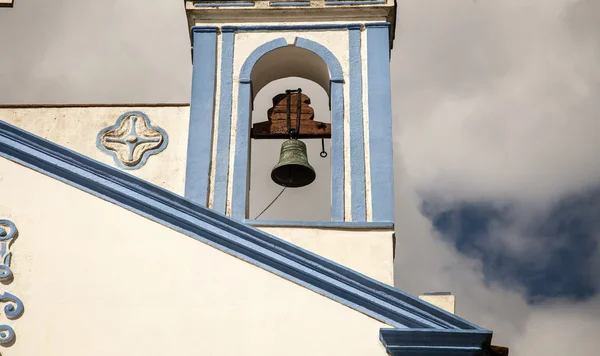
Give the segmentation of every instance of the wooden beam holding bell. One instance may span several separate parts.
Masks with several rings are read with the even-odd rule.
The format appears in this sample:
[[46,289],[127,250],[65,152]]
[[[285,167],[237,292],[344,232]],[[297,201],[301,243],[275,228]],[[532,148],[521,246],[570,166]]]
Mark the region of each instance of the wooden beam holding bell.
[[[310,105],[310,98],[306,95],[300,92],[300,110],[298,110],[298,95],[291,94],[289,107],[291,124],[292,127],[296,127],[296,119],[300,116],[300,128],[298,138],[300,139],[331,138],[331,124],[317,121],[314,121],[314,110]],[[273,97],[273,107],[267,111],[268,121],[266,121],[254,124],[251,131],[251,137],[255,139],[285,139],[290,138],[287,124],[288,102],[288,93],[283,93]]]

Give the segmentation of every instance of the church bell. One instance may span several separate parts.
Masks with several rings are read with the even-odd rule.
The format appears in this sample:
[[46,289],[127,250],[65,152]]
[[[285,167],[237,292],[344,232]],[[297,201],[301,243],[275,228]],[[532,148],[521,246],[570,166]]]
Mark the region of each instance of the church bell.
[[308,162],[306,145],[303,142],[296,139],[291,139],[284,142],[281,147],[280,157],[279,161],[272,170],[271,175],[272,180],[277,184],[288,187],[302,187],[310,184],[315,180],[316,176],[315,170]]

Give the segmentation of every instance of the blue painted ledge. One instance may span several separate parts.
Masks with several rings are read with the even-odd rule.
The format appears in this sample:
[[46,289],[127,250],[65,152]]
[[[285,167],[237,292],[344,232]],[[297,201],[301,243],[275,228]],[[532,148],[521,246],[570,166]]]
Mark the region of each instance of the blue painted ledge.
[[193,7],[250,7],[254,6],[254,2],[195,2]]
[[[182,197],[131,175],[65,148],[8,124],[0,120],[0,156],[101,198],[175,230],[307,288],[396,328],[404,329],[445,330],[461,331],[466,335],[488,335],[492,333],[408,294],[247,225],[189,201]],[[393,342],[385,346],[392,351]],[[383,342],[388,339],[382,335]]]
[[310,1],[281,1],[279,2],[272,2],[271,1],[270,6],[279,7],[288,7],[305,6],[309,6],[311,5]]
[[386,0],[377,0],[357,1],[353,0],[349,1],[339,0],[337,1],[329,1],[325,2],[325,5],[329,6],[348,5],[377,5],[386,4]]
[[388,355],[395,356],[423,356],[442,355],[465,356],[475,356],[486,355],[486,352],[489,348],[491,340],[491,332],[484,330],[474,331],[452,330],[410,329],[380,329],[380,340],[385,347]]
[[290,221],[268,220],[255,220],[247,219],[243,222],[252,226],[259,227],[296,227],[319,228],[344,229],[353,230],[394,230],[394,222],[347,222],[325,221]]

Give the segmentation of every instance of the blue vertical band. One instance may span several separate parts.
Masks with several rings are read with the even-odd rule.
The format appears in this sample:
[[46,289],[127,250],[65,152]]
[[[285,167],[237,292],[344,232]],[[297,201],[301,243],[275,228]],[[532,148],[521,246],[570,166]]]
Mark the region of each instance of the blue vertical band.
[[222,27],[221,32],[222,42],[221,51],[219,119],[216,145],[217,149],[215,165],[214,196],[212,209],[221,213],[225,213],[227,200],[227,192],[229,164],[231,125],[231,121],[233,78],[234,32],[234,27]]
[[188,139],[185,188],[185,197],[200,205],[207,206],[208,186],[210,169],[214,103],[214,96],[216,65],[216,47],[217,27],[208,27],[193,29],[193,61],[192,90]]
[[394,217],[393,161],[392,153],[393,148],[390,72],[389,24],[366,24],[367,37],[368,73],[369,138],[370,146],[370,162],[373,221],[393,221]]
[[349,50],[350,80],[349,84],[350,100],[350,168],[351,190],[351,203],[352,221],[359,222],[366,222],[366,201],[365,178],[365,161],[364,138],[363,113],[362,74],[361,45],[361,26],[357,24],[348,27],[349,41]]
[[251,109],[251,81],[240,82],[238,94],[238,110],[236,132],[236,142],[234,156],[232,188],[231,217],[236,219],[242,221],[246,218],[248,197],[247,199],[250,166],[249,165],[250,145],[249,140],[251,120],[250,121]]
[[331,177],[332,181],[331,202],[332,206],[331,217],[332,221],[343,222],[345,215],[344,205],[345,201],[344,192],[344,186],[345,178],[344,173],[345,169],[344,164],[344,109],[343,86],[343,80],[332,81],[330,82],[331,108],[331,126],[332,130],[331,147]]

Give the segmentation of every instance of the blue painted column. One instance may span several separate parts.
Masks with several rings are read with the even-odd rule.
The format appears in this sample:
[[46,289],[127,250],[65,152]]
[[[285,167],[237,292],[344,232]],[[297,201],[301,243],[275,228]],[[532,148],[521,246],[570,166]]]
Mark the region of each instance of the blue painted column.
[[205,207],[207,203],[210,168],[215,91],[217,27],[193,27],[192,31],[193,39],[193,63],[192,86],[187,156],[185,188],[185,197]]
[[350,161],[351,195],[351,207],[352,221],[357,222],[366,222],[366,216],[365,157],[364,140],[363,111],[362,74],[361,45],[361,24],[353,24],[348,26],[349,42],[349,50],[350,80],[349,84],[350,100]]
[[344,112],[343,83],[342,77],[330,81],[331,119],[332,134],[331,143],[331,191],[332,221],[341,222],[345,221],[345,213],[344,206],[345,202],[344,189],[345,176],[344,157]]
[[249,139],[251,122],[250,117],[252,102],[252,92],[251,81],[240,79],[238,94],[238,113],[236,131],[236,142],[234,156],[232,191],[231,213],[231,217],[241,221],[246,219],[248,207],[248,200],[247,196],[248,192],[249,176],[250,171],[249,167],[250,149],[250,144]]
[[389,23],[365,24],[367,33],[368,79],[369,134],[371,183],[372,207],[373,222],[390,222],[394,220],[393,158],[392,116],[391,103],[389,30]]
[[231,125],[233,78],[234,34],[235,27],[224,27],[221,30],[222,45],[221,50],[219,118],[216,147],[217,146],[216,160],[215,165],[214,196],[212,209],[223,214],[226,212],[227,198],[227,190],[229,171],[229,159],[230,147]]

